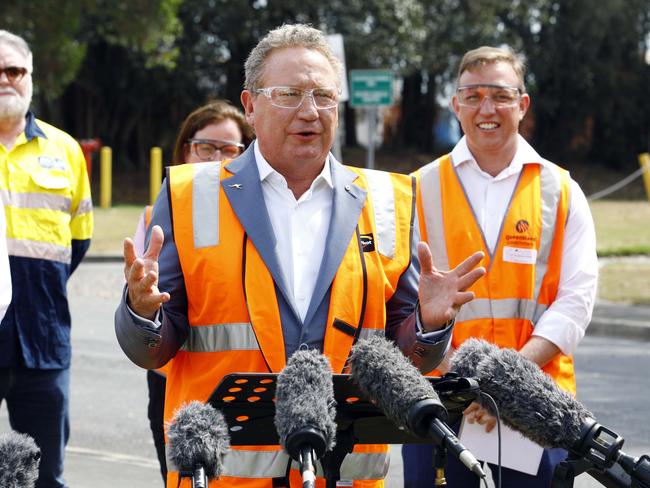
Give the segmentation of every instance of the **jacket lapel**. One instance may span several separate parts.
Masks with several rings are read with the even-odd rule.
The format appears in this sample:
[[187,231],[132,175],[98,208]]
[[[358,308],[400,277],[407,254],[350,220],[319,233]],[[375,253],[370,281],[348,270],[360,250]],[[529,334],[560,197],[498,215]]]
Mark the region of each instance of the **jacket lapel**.
[[233,176],[222,181],[223,189],[237,217],[272,276],[279,289],[297,317],[300,317],[294,310],[292,294],[288,287],[276,253],[277,242],[272,227],[269,215],[264,201],[262,189],[252,144],[247,151],[227,165],[226,168]]
[[309,324],[328,290],[337,271],[356,228],[366,197],[366,191],[353,183],[358,178],[357,174],[346,168],[330,154],[330,162],[334,192],[332,211],[325,247],[324,255],[312,297],[305,319],[304,323]]

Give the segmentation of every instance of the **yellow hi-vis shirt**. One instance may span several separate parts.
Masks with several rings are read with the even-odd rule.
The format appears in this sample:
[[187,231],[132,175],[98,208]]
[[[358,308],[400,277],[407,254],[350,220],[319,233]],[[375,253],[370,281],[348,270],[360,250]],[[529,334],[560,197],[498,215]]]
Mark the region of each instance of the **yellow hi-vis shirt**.
[[29,368],[56,369],[68,367],[70,362],[70,320],[66,292],[67,280],[88,249],[93,228],[91,195],[85,160],[79,144],[68,134],[35,118],[31,112],[27,114],[27,126],[10,151],[0,144],[0,191],[6,218],[7,247],[11,269],[13,296],[11,304],[0,327],[0,367],[10,367],[22,364]]

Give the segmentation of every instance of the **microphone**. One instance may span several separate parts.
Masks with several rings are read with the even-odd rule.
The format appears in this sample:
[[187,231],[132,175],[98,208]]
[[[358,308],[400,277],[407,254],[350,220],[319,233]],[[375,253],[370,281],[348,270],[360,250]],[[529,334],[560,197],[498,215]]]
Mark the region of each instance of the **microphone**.
[[327,451],[334,449],[336,441],[335,405],[331,367],[326,357],[317,350],[297,350],[289,359],[286,365],[277,377],[276,395],[275,425],[280,439],[280,443],[291,458],[299,463],[304,488],[315,487],[316,475],[315,461]]
[[454,433],[445,423],[448,415],[432,385],[402,353],[387,339],[377,336],[364,340],[360,340],[353,348],[351,358],[351,373],[352,377],[364,394],[375,401],[384,414],[400,427],[404,427],[420,437],[431,438],[439,445],[443,445],[450,451],[470,470],[483,479],[485,475],[478,460],[460,442]]
[[[549,375],[545,374],[540,368],[513,349],[501,349],[482,340],[470,339],[459,348],[451,360],[451,369],[476,378],[482,391],[494,399],[504,423],[544,447],[563,448],[592,463],[596,468],[604,470],[617,463],[630,475],[650,486],[650,457],[634,458],[620,451],[625,439],[596,422],[592,413],[588,410],[570,394],[559,388]],[[477,401],[494,415],[493,406],[481,396]],[[469,366],[473,359],[483,356],[481,360]],[[462,364],[466,359],[468,364]]]
[[27,435],[13,431],[0,434],[0,486],[4,488],[33,488],[38,478],[39,474],[38,470],[41,457],[41,453],[40,449],[32,438]]
[[223,459],[230,446],[230,442],[227,425],[222,414],[210,405],[195,401],[182,405],[168,425],[168,437],[169,457],[178,468],[180,472],[180,477],[192,477],[192,488],[206,488],[210,480],[218,478],[222,472],[223,466]]

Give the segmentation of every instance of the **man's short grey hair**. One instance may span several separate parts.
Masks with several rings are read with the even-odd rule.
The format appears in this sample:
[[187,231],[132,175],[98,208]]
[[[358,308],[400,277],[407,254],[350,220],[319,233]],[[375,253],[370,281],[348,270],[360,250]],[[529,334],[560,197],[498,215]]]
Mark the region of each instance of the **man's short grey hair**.
[[308,25],[302,24],[285,24],[271,31],[257,43],[249,55],[245,63],[245,83],[244,88],[250,91],[260,88],[259,84],[263,71],[265,61],[274,49],[301,47],[320,52],[328,61],[336,74],[337,82],[337,87],[340,86],[340,79],[342,68],[341,62],[334,56],[323,32]]
[[27,65],[26,67],[30,73],[33,71],[33,56],[28,44],[23,38],[17,35],[5,30],[0,30],[0,45],[8,45],[12,47],[19,52],[25,57]]
[[508,46],[500,47],[482,46],[465,53],[460,63],[457,76],[457,82],[465,71],[472,71],[473,69],[497,62],[505,62],[510,64],[515,72],[519,81],[519,89],[523,92],[525,92],[524,76],[526,67],[523,57],[518,55]]

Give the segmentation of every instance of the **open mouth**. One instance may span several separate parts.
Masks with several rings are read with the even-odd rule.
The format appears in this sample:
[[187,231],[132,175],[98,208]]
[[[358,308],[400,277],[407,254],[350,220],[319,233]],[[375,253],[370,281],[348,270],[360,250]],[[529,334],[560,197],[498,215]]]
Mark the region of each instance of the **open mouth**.
[[500,125],[495,122],[483,122],[476,125],[481,129],[484,130],[493,130],[498,128],[499,126]]

